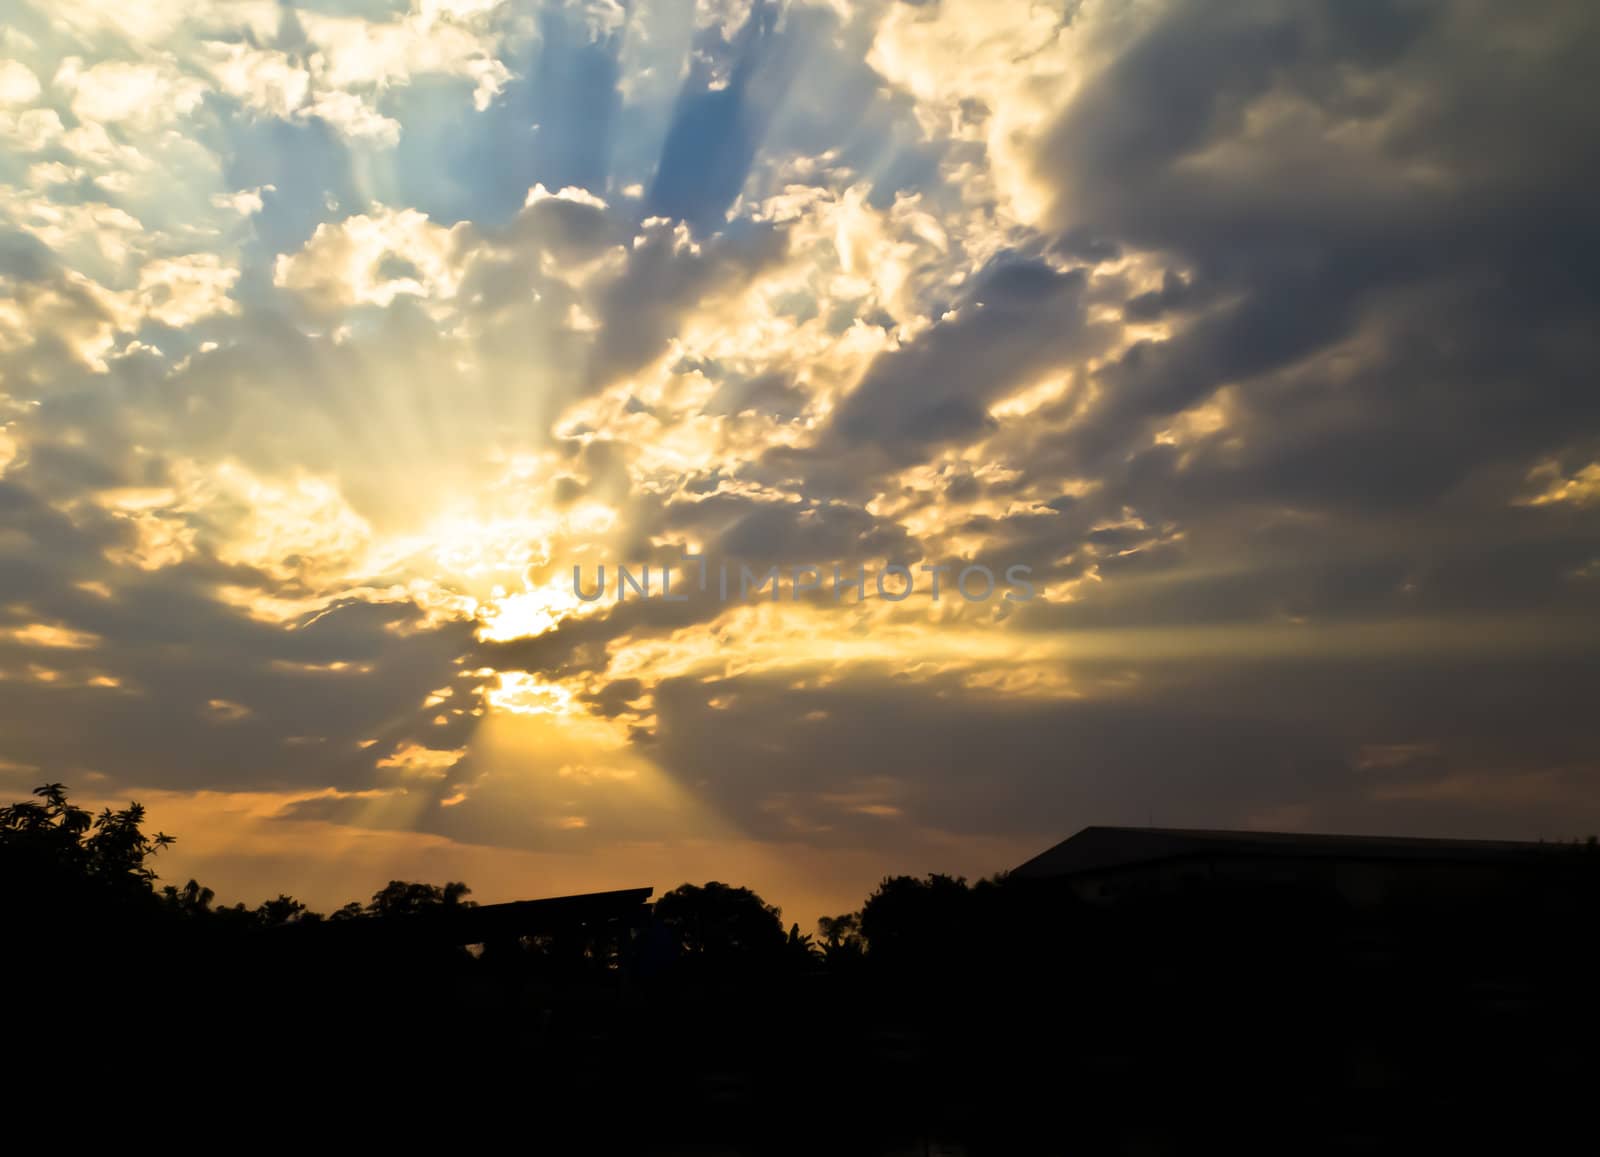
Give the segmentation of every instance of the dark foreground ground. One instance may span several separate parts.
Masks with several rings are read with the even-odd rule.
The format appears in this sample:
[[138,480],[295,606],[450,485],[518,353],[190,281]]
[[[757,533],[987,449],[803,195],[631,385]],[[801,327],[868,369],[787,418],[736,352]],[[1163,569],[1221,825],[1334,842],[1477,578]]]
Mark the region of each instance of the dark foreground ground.
[[1013,892],[963,927],[922,928],[865,953],[829,959],[645,952],[649,929],[634,929],[611,947],[580,935],[465,950],[418,935],[353,939],[293,928],[234,935],[88,924],[9,945],[7,1055],[72,1087],[145,1088],[149,1112],[171,1111],[174,1098],[274,1120],[284,1113],[356,1122],[371,1133],[447,1128],[458,1146],[505,1142],[535,1153],[740,1154],[1072,1154],[1529,1152],[1557,1139],[1574,1153],[1594,1150],[1597,930],[1591,892],[1578,888],[1498,903],[1370,914],[1297,895],[1205,896],[1101,912],[1038,890]]

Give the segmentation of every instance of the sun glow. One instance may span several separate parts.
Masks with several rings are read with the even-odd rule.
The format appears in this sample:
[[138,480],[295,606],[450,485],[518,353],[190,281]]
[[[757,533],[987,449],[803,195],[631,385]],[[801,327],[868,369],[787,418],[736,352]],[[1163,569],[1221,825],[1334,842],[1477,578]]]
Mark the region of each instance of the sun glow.
[[[462,596],[464,613],[477,620],[477,635],[484,641],[501,642],[543,634],[574,614],[583,613],[589,605],[576,598],[555,560],[580,559],[600,549],[617,521],[617,512],[603,503],[586,499],[565,509],[526,513],[480,513],[461,504],[434,519],[419,533],[396,537],[374,552],[374,570],[419,575],[430,585]],[[518,504],[526,504],[539,487],[530,485],[523,459],[512,472],[521,489]]]
[[546,682],[530,674],[518,671],[500,671],[498,675],[498,683],[485,693],[492,708],[510,713],[529,715],[566,715],[576,712],[573,691],[560,684]]

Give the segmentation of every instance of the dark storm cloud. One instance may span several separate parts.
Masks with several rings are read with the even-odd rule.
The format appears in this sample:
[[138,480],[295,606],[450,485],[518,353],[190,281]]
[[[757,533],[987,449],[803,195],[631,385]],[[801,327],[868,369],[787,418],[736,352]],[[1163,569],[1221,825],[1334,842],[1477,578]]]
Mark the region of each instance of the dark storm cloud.
[[[1554,768],[1592,781],[1600,749],[1582,705],[1600,689],[1586,655],[1522,653],[1475,659],[1287,657],[1226,667],[1205,661],[1157,668],[1127,661],[1068,664],[1088,695],[1080,701],[1047,703],[995,696],[939,681],[898,685],[853,679],[820,691],[771,680],[671,681],[657,690],[656,705],[661,721],[653,757],[677,776],[711,794],[749,829],[769,838],[793,837],[788,820],[799,813],[821,841],[893,840],[896,822],[971,833],[1036,833],[1041,840],[1086,821],[1221,827],[1300,823],[1319,813],[1354,819],[1367,830],[1430,832],[1507,830],[1502,801],[1491,795],[1455,800],[1446,812],[1429,815],[1422,803],[1477,775],[1502,781],[1507,799],[1547,784]],[[1535,836],[1556,812],[1546,805],[1511,821],[1520,835]],[[1566,823],[1600,824],[1600,809],[1591,802]],[[873,800],[896,808],[893,816],[856,809]]]
[[[1064,229],[1087,229],[1163,253],[1187,266],[1188,278],[1129,303],[1136,318],[1175,308],[1197,293],[1218,303],[1161,345],[1139,345],[1103,374],[1103,401],[1064,441],[1063,455],[1098,465],[1111,461],[1147,422],[1178,412],[1229,382],[1253,385],[1247,403],[1273,431],[1278,464],[1253,478],[1258,495],[1298,487],[1367,488],[1370,501],[1429,499],[1487,457],[1525,456],[1599,413],[1592,392],[1573,389],[1600,349],[1586,332],[1600,286],[1592,266],[1571,259],[1598,238],[1582,192],[1600,173],[1579,45],[1595,46],[1600,25],[1589,5],[1547,3],[1519,6],[1294,3],[1232,5],[1224,14],[1177,5],[1108,63],[1050,133],[1039,155],[1039,175],[1056,186],[1055,219]],[[1357,338],[1382,348],[1351,377],[1335,362],[1303,363]],[[1501,54],[1491,46],[1515,39],[1521,51]]]
[[1084,275],[1081,270],[1058,271],[1036,260],[1005,260],[981,274],[952,319],[943,321],[905,348],[880,356],[865,378],[831,418],[830,437],[842,447],[875,446],[897,461],[917,461],[939,443],[972,441],[988,428],[987,402],[1028,383],[1030,375],[1091,351],[1098,336],[1083,318]]
[[696,503],[676,503],[668,510],[668,524],[674,528],[706,530],[721,527],[710,548],[717,556],[758,563],[804,564],[835,560],[884,559],[898,563],[917,557],[908,536],[900,527],[877,520],[862,508],[841,504],[784,504],[758,503],[730,496],[719,496]]

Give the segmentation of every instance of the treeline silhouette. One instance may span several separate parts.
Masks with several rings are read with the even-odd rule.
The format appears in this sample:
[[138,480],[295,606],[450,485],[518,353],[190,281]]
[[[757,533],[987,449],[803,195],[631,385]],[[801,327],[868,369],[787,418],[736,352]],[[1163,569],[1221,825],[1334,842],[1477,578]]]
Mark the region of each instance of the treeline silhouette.
[[[1586,1105],[1594,1073],[1600,852],[1575,847],[1537,892],[1461,909],[1360,913],[1330,895],[1260,886],[1110,908],[1083,903],[1065,887],[1001,877],[975,882],[943,875],[886,878],[857,911],[823,919],[807,934],[749,889],[718,882],[675,887],[628,921],[576,923],[469,945],[448,934],[475,905],[465,884],[393,881],[368,899],[322,915],[286,894],[255,906],[221,906],[200,882],[159,886],[154,866],[173,837],[147,833],[140,805],[90,814],[53,783],[0,811],[0,901],[9,1060],[131,1073],[177,1064],[191,1081],[279,1082],[345,1099],[362,1089],[470,1091],[471,1119],[522,1122],[535,1152],[906,1153],[1188,1153],[1220,1141],[1233,1152],[1435,1152],[1498,1137],[1519,1147]],[[78,1042],[108,1033],[113,1038],[87,1062]]]

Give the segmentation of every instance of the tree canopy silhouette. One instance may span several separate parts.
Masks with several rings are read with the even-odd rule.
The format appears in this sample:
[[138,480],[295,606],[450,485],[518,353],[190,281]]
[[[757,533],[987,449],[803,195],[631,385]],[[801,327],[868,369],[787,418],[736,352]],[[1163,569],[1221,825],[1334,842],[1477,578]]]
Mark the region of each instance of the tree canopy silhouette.
[[974,906],[972,893],[964,878],[932,873],[923,879],[907,876],[886,878],[867,900],[859,916],[859,929],[869,952],[880,960],[905,961],[915,959],[934,961],[947,953],[953,942],[971,933]]
[[466,898],[472,890],[463,882],[448,882],[442,887],[425,884],[393,880],[373,896],[366,908],[367,914],[378,917],[406,917],[452,909],[476,906],[475,902]]
[[69,802],[65,785],[50,782],[35,789],[34,799],[0,807],[0,906],[9,924],[55,923],[78,914],[95,913],[101,922],[153,905],[152,885],[156,877],[150,861],[175,839],[164,833],[144,833],[145,809],[135,802],[117,811],[107,808],[96,815]]
[[6,857],[8,870],[23,869],[60,879],[91,880],[110,888],[148,890],[156,875],[147,862],[176,839],[162,832],[147,836],[142,829],[146,809],[136,801],[117,811],[106,808],[97,816],[69,802],[65,785],[51,782],[34,789],[35,801],[24,801],[0,808],[0,853]]
[[702,886],[684,884],[662,895],[654,907],[656,919],[671,932],[680,951],[689,958],[719,964],[738,960],[773,959],[781,955],[787,942],[779,909],[766,903],[752,890],[712,881]]

